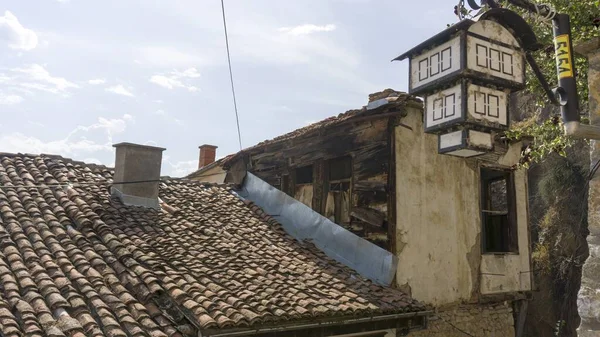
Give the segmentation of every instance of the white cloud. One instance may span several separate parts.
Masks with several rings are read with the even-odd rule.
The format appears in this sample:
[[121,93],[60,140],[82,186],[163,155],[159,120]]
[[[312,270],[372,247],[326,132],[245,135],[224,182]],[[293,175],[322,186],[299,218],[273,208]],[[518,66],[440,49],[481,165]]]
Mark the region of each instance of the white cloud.
[[106,89],[105,90],[109,92],[111,92],[115,94],[131,97],[134,97],[133,93],[132,93],[122,85],[120,83],[119,85],[113,86]]
[[90,164],[93,164],[102,165],[101,161],[98,159],[93,157],[89,157],[84,159],[83,158],[83,162]]
[[74,141],[70,141],[69,139],[64,139],[53,141],[44,141],[34,137],[25,135],[16,131],[15,133],[0,136],[0,142],[5,151],[27,153],[42,153],[66,155],[71,155],[82,152],[112,151],[112,148],[110,144],[99,144],[86,139],[82,139]]
[[201,76],[197,69],[192,67],[187,69],[182,72],[175,71],[172,73],[176,76],[181,77],[194,78],[198,78]]
[[88,126],[83,126],[81,125],[77,127],[67,135],[66,140],[71,139],[76,133],[81,132],[88,132],[94,130],[104,130],[107,135],[108,142],[112,144],[112,139],[113,135],[124,132],[126,129],[128,123],[134,123],[134,117],[128,114],[124,114],[121,118],[112,118],[98,117],[97,123],[92,124]]
[[65,93],[72,88],[80,88],[77,84],[73,83],[62,77],[57,77],[53,76],[42,66],[38,64],[33,64],[27,67],[10,69],[11,71],[18,74],[17,79],[21,87],[54,93],[54,94]]
[[23,97],[16,95],[5,95],[0,93],[0,105],[12,105],[20,103],[24,100]]
[[185,126],[185,122],[182,120],[178,119],[174,117],[170,114],[161,109],[158,110],[153,113],[158,116],[160,116],[167,121],[170,122],[174,123],[180,126]]
[[175,87],[184,87],[183,83],[176,79],[161,75],[154,75],[150,78],[150,82],[156,84],[165,88],[172,89]]
[[[119,118],[111,118],[99,117],[96,123],[85,126],[78,126],[65,137],[57,140],[44,140],[17,132],[0,135],[0,141],[3,151],[27,153],[39,153],[58,154],[66,156],[76,156],[82,154],[96,153],[100,151],[105,152],[112,152],[112,138],[115,134],[122,133],[126,130],[128,124],[133,121],[133,116],[126,114]],[[104,133],[106,138],[106,142],[100,142],[87,139],[82,133],[88,134],[93,131],[100,131]],[[35,122],[30,122],[33,124],[40,124]]]
[[42,123],[34,121],[28,120],[30,121],[27,121],[28,124],[39,127],[46,127],[46,125]]
[[169,89],[180,88],[184,88],[191,92],[196,92],[200,89],[194,86],[185,84],[183,79],[191,79],[200,77],[200,73],[198,72],[196,68],[189,68],[183,71],[179,71],[175,70],[166,75],[160,74],[151,76],[150,82],[165,88]]
[[136,63],[146,65],[164,67],[188,67],[206,63],[200,58],[192,53],[187,53],[171,47],[146,47],[138,50],[139,57],[135,58]]
[[327,25],[320,26],[312,25],[304,25],[296,27],[287,27],[279,28],[279,34],[277,27],[267,21],[261,21],[251,22],[249,16],[232,24],[232,33],[239,37],[236,46],[236,54],[246,62],[255,62],[263,64],[297,65],[301,64],[306,66],[305,71],[310,72],[315,72],[318,66],[343,68],[344,71],[350,72],[354,71],[348,68],[354,68],[360,64],[360,52],[349,49],[329,34],[319,34],[315,32],[333,30],[335,25]]
[[5,15],[0,17],[0,39],[7,39],[9,48],[19,50],[32,50],[38,45],[38,38],[35,32],[22,26],[17,17],[9,11],[5,11]]
[[88,81],[88,84],[92,85],[96,85],[105,84],[106,82],[106,80],[104,79],[92,79]]
[[176,177],[180,177],[185,176],[197,170],[198,166],[198,160],[179,161],[174,163],[168,160],[168,157],[166,161],[171,168],[171,174]]
[[293,27],[282,27],[278,29],[281,32],[296,36],[312,34],[318,32],[327,32],[335,30],[336,26],[334,24],[320,25],[322,26],[311,24],[306,24]]

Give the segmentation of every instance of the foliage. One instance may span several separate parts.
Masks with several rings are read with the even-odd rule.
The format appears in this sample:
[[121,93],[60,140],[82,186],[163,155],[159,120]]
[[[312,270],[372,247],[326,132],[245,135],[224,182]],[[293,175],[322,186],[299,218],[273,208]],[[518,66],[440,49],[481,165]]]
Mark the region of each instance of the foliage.
[[[519,125],[515,125],[508,138],[519,138],[526,134],[536,138],[528,150],[524,153],[523,164],[527,165],[532,162],[539,162],[551,153],[557,153],[563,156],[567,154],[564,150],[575,143],[566,138],[562,131],[562,126],[556,117],[538,123],[536,114],[532,114],[530,122]],[[572,40],[574,45],[598,35],[598,19],[600,15],[600,0],[532,0],[540,4],[549,4],[559,13],[564,13],[570,15],[572,30]],[[557,87],[556,63],[554,55],[553,35],[551,22],[541,22],[538,16],[529,13],[508,3],[507,0],[500,2],[507,7],[520,13],[534,29],[542,48],[533,55],[542,72],[552,88]],[[580,112],[587,112],[588,92],[587,76],[588,62],[585,57],[575,54],[575,61],[578,91],[580,100]],[[549,101],[539,81],[533,73],[530,67],[527,67],[527,78],[525,94],[533,98],[535,103],[533,109],[538,110],[548,105]]]
[[515,124],[506,134],[509,139],[518,140],[528,137],[533,138],[533,142],[528,149],[524,151],[519,164],[527,168],[532,163],[539,162],[552,153],[556,153],[562,156],[566,156],[566,149],[575,143],[573,140],[565,136],[560,122],[558,116],[554,116],[538,124],[537,118],[530,118],[520,123]]
[[584,142],[576,141],[574,145],[564,150],[563,156],[556,153],[549,153],[543,163],[532,165],[530,172],[531,192],[530,198],[532,229],[532,237],[535,241],[532,252],[534,275],[543,295],[534,295],[535,305],[530,305],[530,312],[534,321],[528,328],[532,332],[531,336],[576,336],[575,331],[579,323],[576,304],[581,274],[581,266],[588,254],[586,241],[587,229],[587,184],[589,172],[589,149]]

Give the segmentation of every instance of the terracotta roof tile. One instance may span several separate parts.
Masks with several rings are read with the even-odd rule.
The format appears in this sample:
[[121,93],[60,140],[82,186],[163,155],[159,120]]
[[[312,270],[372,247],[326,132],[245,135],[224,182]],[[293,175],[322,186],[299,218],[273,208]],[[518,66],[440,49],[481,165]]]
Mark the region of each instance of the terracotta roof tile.
[[329,259],[311,244],[300,244],[285,233],[279,224],[251,203],[244,203],[226,187],[172,179],[160,182],[160,197],[166,206],[159,210],[125,206],[109,196],[107,187],[112,181],[112,170],[101,166],[90,166],[53,156],[0,155],[0,330],[5,335],[20,333],[30,336],[194,336],[198,329],[233,328],[340,315],[367,316],[378,314],[423,311],[424,307],[399,291],[375,285],[355,274],[352,270]]

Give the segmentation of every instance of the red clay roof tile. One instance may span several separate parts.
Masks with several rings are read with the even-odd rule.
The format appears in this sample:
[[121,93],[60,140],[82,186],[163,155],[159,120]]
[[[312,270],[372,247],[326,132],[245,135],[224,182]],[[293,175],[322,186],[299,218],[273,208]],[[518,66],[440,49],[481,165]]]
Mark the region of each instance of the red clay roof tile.
[[159,211],[137,207],[127,207],[109,196],[108,186],[112,181],[112,170],[99,166],[88,166],[52,156],[5,155],[0,155],[0,325],[2,334],[25,333],[30,335],[67,336],[187,336],[199,329],[242,327],[340,315],[367,316],[378,314],[423,311],[424,307],[400,291],[375,285],[357,275],[351,270],[328,258],[311,244],[300,244],[285,233],[279,224],[251,203],[244,203],[226,187],[200,184],[192,181],[169,179],[160,183],[160,197],[166,207]]

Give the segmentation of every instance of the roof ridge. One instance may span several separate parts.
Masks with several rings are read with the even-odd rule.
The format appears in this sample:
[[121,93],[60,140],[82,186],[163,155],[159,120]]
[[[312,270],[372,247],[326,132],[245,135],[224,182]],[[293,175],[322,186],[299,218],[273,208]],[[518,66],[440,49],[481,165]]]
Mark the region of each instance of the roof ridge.
[[16,153],[8,152],[0,152],[0,158],[5,157],[11,158],[20,157],[25,157],[32,158],[43,157],[55,160],[59,160],[65,163],[70,163],[75,165],[79,165],[87,167],[91,169],[101,169],[114,170],[114,168],[101,164],[88,163],[84,161],[79,161],[74,159],[61,156],[56,154],[42,153],[37,154],[17,152]]

